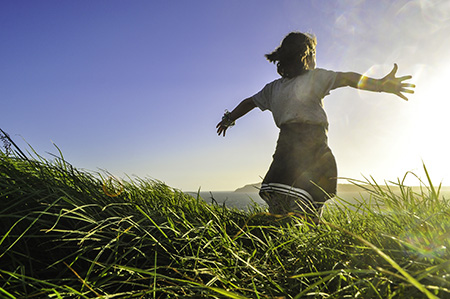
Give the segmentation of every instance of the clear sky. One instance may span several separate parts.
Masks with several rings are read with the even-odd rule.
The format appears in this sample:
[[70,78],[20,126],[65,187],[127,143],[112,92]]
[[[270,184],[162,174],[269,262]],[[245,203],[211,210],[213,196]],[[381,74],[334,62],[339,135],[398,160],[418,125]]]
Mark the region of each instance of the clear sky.
[[202,0],[187,1],[47,0],[0,0],[0,127],[26,150],[28,142],[40,155],[52,159],[46,152],[57,154],[56,144],[69,162],[76,167],[92,171],[106,170],[119,177],[133,176],[156,179],[182,191],[233,190],[246,184],[259,182],[270,165],[278,133],[270,113],[253,110],[228,131],[225,138],[217,136],[215,127],[226,109],[231,110],[243,99],[256,93],[267,83],[277,78],[276,67],[265,60],[264,55],[276,48],[287,33],[297,31],[313,33],[318,38],[317,67],[341,71],[355,71],[379,78],[387,74],[396,62],[399,66],[398,75],[412,75],[417,90],[407,103],[394,95],[365,92],[347,88],[332,91],[324,100],[330,123],[329,143],[336,157],[340,176],[356,179],[372,176],[380,183],[401,178],[410,170],[423,177],[422,159],[435,182],[450,185],[449,129],[450,99],[448,88],[450,80],[450,2],[446,0],[398,0],[283,1],[239,0],[216,1]]

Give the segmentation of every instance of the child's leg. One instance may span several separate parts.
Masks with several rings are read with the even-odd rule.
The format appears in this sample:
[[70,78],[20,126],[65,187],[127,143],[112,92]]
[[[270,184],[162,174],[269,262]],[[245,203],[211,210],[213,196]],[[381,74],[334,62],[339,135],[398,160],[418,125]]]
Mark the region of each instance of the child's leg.
[[266,186],[260,193],[261,198],[268,204],[269,208],[269,213],[279,215],[293,214],[311,218],[319,218],[320,210],[320,205],[315,203],[309,193],[302,189],[302,196],[296,196],[292,194],[289,194],[272,191],[264,191],[269,188]]
[[281,195],[273,192],[263,192],[263,191],[259,193],[260,197],[267,203],[269,212],[271,214],[280,215],[284,215],[288,213],[289,211],[290,205],[289,201],[286,200],[286,196]]

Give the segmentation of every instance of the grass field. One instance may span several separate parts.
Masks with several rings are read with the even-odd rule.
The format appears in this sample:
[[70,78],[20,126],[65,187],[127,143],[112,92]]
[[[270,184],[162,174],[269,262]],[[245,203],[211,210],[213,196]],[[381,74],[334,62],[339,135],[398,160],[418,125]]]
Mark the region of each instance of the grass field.
[[[49,162],[35,153],[32,157],[8,148],[0,151],[0,298],[7,298],[450,298],[450,203],[439,195],[440,189],[427,180],[419,193],[399,182],[400,195],[372,181],[360,185],[371,193],[372,202],[355,204],[350,208],[344,203],[337,208],[325,211],[320,225],[311,224],[293,216],[275,217],[256,205],[245,211],[207,204],[197,196],[189,196],[160,182],[141,179],[120,180],[108,175],[77,170],[60,156]],[[383,207],[382,211],[376,208],[378,202]]]

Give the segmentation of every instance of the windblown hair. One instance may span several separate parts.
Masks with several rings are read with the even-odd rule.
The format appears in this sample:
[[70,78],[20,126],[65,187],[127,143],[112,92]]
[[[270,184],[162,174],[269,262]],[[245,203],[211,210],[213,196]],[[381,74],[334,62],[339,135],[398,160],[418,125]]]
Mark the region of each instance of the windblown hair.
[[268,59],[267,60],[277,65],[277,71],[283,78],[292,78],[302,74],[308,69],[306,59],[311,54],[315,52],[317,41],[315,36],[298,32],[290,32],[283,40],[280,46],[273,52],[264,56]]

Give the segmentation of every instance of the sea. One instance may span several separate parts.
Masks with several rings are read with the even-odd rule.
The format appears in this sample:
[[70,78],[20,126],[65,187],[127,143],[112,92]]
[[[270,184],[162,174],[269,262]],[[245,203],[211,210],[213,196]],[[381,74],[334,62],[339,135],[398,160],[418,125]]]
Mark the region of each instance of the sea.
[[[200,193],[194,192],[187,192],[196,198],[198,194],[202,199],[209,204],[216,204],[230,208],[236,208],[240,210],[249,211],[255,205],[265,208],[267,205],[257,192],[247,192],[225,191],[201,191]],[[366,206],[376,205],[373,197],[368,192],[362,191],[358,192],[352,191],[347,192],[338,192],[337,196],[329,200],[324,205],[329,208],[342,207],[346,207],[352,210],[356,210],[363,205]],[[440,193],[442,198],[447,200],[450,199],[450,188],[447,188]]]
[[[209,204],[216,204],[230,208],[236,208],[240,210],[248,211],[255,205],[265,208],[267,205],[257,192],[247,192],[225,191],[201,191],[199,194],[200,198]],[[344,192],[343,194],[339,194],[339,199],[331,199],[325,204],[328,206],[333,206],[337,204],[348,204],[348,206],[352,207],[362,201],[366,202],[370,200],[370,196],[368,193],[364,194],[361,194],[357,192]],[[197,197],[198,193],[196,192],[188,192],[191,196]]]

